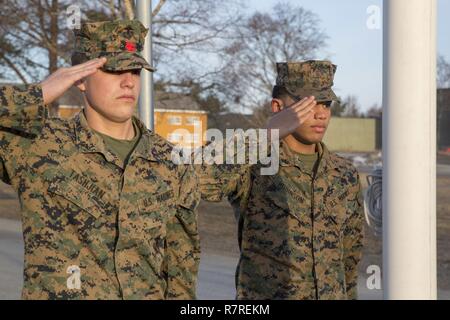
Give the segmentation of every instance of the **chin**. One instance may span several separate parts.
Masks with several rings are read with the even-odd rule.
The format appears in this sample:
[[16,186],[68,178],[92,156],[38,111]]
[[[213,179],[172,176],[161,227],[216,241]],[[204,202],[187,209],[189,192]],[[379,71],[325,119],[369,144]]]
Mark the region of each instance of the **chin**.
[[123,123],[128,121],[133,116],[133,112],[117,112],[113,113],[109,112],[104,112],[103,115],[106,118],[110,121],[118,123]]
[[131,113],[132,114],[122,115],[116,115],[111,117],[111,120],[118,123],[122,123],[126,122],[130,119],[132,118],[133,114]]
[[323,138],[323,136],[319,136],[321,137],[312,137],[308,140],[312,143],[310,144],[317,144],[321,142],[322,142]]
[[318,137],[313,135],[314,134],[309,135],[301,134],[296,132],[292,134],[294,135],[293,136],[296,140],[305,145],[311,145],[316,144],[322,141],[322,137]]
[[129,108],[129,106],[125,107],[121,106],[123,107],[117,107],[116,109],[110,110],[108,111],[112,111],[114,112],[110,112],[109,115],[110,119],[116,122],[125,122],[131,118],[133,118],[132,117],[134,113],[134,108]]
[[134,115],[134,111],[136,107],[135,104],[131,105],[131,104],[116,103],[113,101],[102,101],[102,103],[98,103],[92,104],[88,99],[87,103],[93,111],[94,110],[98,114],[112,122],[121,123],[128,121]]

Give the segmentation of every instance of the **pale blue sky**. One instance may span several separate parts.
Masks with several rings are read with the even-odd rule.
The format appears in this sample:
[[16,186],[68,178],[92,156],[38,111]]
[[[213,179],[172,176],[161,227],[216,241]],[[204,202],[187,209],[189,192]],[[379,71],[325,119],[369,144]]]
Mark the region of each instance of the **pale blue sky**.
[[[350,94],[357,96],[363,110],[367,109],[376,103],[380,106],[382,99],[382,30],[372,30],[367,27],[366,23],[369,16],[367,12],[368,7],[374,5],[382,7],[382,0],[285,0],[281,2],[288,2],[293,5],[301,6],[317,14],[321,20],[321,27],[329,37],[326,47],[317,59],[330,58],[338,67],[335,79],[335,88],[338,94],[343,97]],[[450,62],[450,0],[438,0],[438,51]],[[258,10],[268,12],[280,0],[248,0],[249,11]]]

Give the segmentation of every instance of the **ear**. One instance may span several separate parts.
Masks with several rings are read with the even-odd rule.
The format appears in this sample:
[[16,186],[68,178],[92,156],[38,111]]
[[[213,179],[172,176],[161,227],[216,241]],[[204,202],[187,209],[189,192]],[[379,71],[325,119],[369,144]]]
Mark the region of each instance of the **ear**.
[[276,113],[282,110],[284,105],[282,101],[279,99],[272,99],[271,104],[272,112],[275,113]]
[[85,92],[86,88],[85,84],[85,80],[83,79],[79,79],[81,80],[76,81],[74,85],[82,92]]

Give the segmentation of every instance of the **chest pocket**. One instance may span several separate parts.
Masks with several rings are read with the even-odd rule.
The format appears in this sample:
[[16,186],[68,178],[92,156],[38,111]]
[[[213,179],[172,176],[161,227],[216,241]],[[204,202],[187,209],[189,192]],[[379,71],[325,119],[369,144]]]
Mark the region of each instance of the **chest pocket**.
[[139,200],[138,201],[139,215],[136,219],[137,224],[141,226],[142,236],[145,242],[137,248],[140,252],[140,253],[151,258],[148,262],[159,275],[163,267],[163,262],[167,245],[168,222],[171,216],[174,215],[173,208],[174,199],[173,190],[168,186],[164,186],[155,192],[149,193]]
[[75,181],[67,181],[69,182],[55,183],[50,183],[48,188],[48,192],[62,197],[68,201],[97,219],[102,215],[101,201],[94,192],[89,193],[84,189],[76,185]]
[[168,186],[163,187],[165,188],[160,189],[155,193],[148,194],[144,197],[139,200],[138,203],[140,218],[144,223],[147,229],[157,228],[160,227],[165,230],[165,224],[172,210],[169,209],[174,208],[174,191]]
[[342,190],[339,192],[335,192],[330,196],[325,198],[325,209],[323,213],[337,228],[341,229],[344,225],[347,214],[347,207],[349,192],[348,190]]
[[305,198],[305,193],[287,179],[277,176],[272,177],[270,176],[265,193],[266,198],[274,205],[278,207],[291,215],[297,219],[301,219],[302,215],[304,215],[306,211],[305,210],[310,207],[310,199]]

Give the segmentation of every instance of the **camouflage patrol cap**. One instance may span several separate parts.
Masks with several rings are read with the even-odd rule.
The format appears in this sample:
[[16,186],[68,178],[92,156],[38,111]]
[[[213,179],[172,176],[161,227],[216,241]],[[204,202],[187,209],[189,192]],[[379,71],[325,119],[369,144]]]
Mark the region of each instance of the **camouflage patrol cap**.
[[116,20],[114,21],[95,22],[89,23],[83,23],[80,29],[74,29],[75,41],[74,50],[72,56],[72,64],[76,59],[83,62],[92,59],[102,57],[106,57],[107,61],[102,68],[107,71],[119,71],[132,70],[144,68],[150,71],[155,71],[143,57],[139,53],[143,48],[146,35],[148,31],[139,20]]
[[303,98],[304,97],[314,95],[317,101],[337,101],[339,100],[331,88],[333,85],[333,81],[337,66],[328,61],[310,60],[309,61],[299,62],[295,62],[277,63],[277,74],[276,85],[284,88],[292,95]]

